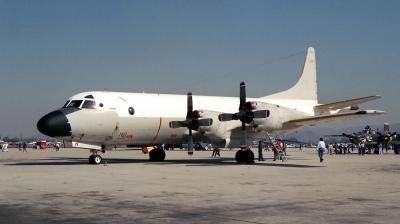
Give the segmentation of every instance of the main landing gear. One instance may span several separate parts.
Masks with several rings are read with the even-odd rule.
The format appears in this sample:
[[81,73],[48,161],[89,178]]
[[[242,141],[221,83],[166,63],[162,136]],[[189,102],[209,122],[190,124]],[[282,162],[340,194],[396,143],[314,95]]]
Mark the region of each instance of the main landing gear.
[[254,163],[254,153],[250,150],[240,150],[238,151],[237,152],[235,158],[238,163],[245,163],[250,164]]
[[101,156],[97,154],[97,150],[91,150],[92,154],[93,153],[89,158],[89,163],[91,164],[95,164],[97,165],[101,163],[102,159],[102,157]]
[[164,161],[164,160],[166,156],[165,151],[161,149],[154,149],[149,152],[149,156],[150,160],[159,161]]

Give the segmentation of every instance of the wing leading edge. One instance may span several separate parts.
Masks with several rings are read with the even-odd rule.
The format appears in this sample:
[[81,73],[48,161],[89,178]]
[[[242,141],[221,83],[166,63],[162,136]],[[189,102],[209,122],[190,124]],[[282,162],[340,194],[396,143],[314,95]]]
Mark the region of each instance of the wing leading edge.
[[323,124],[332,122],[337,121],[341,121],[359,118],[378,115],[387,113],[385,111],[373,110],[365,110],[363,111],[351,112],[347,113],[333,114],[327,115],[323,115],[308,117],[300,119],[296,119],[288,121],[287,123],[291,124],[304,126],[306,125],[313,126],[319,124]]

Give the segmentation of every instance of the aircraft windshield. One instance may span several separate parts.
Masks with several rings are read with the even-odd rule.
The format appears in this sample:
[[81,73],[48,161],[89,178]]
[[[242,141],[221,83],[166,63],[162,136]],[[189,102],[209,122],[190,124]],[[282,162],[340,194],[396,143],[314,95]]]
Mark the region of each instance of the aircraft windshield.
[[62,108],[66,108],[70,101],[68,100],[64,105]]
[[96,109],[96,105],[95,101],[91,100],[85,100],[82,106],[82,108],[91,109]]
[[72,107],[77,108],[79,108],[82,103],[83,100],[72,100],[68,106],[66,107],[68,108]]

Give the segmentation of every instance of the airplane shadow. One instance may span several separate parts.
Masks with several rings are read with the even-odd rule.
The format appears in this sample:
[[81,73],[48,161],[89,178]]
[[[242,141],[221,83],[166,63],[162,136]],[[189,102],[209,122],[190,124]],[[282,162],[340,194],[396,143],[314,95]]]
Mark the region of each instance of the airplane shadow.
[[[217,157],[219,158],[201,158],[197,160],[191,159],[176,159],[168,160],[168,158],[163,161],[154,161],[147,159],[133,159],[111,158],[103,158],[102,163],[98,165],[103,165],[107,162],[108,165],[117,164],[132,164],[139,163],[147,165],[157,165],[176,164],[180,164],[188,166],[236,166],[240,165],[253,166],[265,166],[278,167],[301,168],[312,168],[323,167],[321,166],[309,165],[291,164],[289,159],[288,162],[272,161],[272,158],[265,158],[265,161],[256,161],[253,164],[237,163],[235,158]],[[18,162],[6,164],[3,165],[10,166],[50,166],[59,165],[63,166],[68,165],[90,165],[88,159],[89,158],[63,157],[52,157],[40,160],[32,162]],[[292,158],[291,160],[304,160],[302,159],[296,159]]]

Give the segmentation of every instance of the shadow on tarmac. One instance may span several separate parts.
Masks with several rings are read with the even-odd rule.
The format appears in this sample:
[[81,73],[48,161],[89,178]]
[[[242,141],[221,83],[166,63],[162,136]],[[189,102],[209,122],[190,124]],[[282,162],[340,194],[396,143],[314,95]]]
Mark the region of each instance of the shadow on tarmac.
[[[256,161],[253,164],[239,163],[236,162],[235,158],[229,158],[220,157],[216,158],[204,159],[201,158],[196,160],[192,159],[178,159],[159,161],[154,161],[146,159],[132,159],[110,158],[108,160],[104,157],[100,165],[105,165],[106,160],[108,165],[117,164],[128,164],[141,163],[147,165],[155,165],[176,164],[180,164],[190,166],[235,166],[239,165],[254,166],[264,166],[279,167],[302,168],[311,168],[322,167],[322,166],[290,164],[290,159],[288,162],[272,161],[272,158],[267,158],[262,162]],[[37,161],[9,163],[3,165],[10,166],[33,166],[66,165],[90,165],[88,159],[89,158],[63,157],[51,157],[47,159],[42,159]]]

